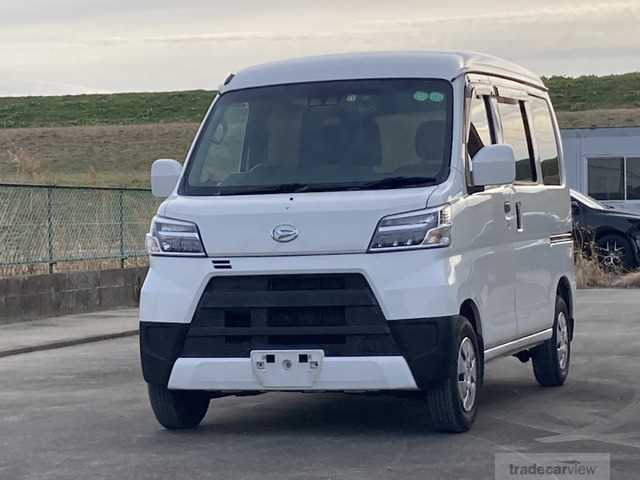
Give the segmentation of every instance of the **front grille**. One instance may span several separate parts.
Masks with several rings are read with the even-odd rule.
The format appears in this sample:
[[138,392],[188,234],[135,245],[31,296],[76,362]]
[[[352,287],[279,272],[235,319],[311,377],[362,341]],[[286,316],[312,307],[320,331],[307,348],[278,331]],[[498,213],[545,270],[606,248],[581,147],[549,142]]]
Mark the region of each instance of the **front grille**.
[[200,301],[188,332],[181,357],[247,357],[252,350],[303,349],[323,349],[326,356],[399,355],[398,350],[379,306],[365,278],[359,274],[317,274],[311,275],[278,275],[214,277],[208,284]]

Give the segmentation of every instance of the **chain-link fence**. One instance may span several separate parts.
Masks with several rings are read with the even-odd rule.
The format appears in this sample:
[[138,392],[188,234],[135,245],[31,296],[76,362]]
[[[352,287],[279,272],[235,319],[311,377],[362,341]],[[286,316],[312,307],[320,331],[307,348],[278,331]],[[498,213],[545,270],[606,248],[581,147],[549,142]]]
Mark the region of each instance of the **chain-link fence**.
[[119,260],[124,267],[125,260],[145,255],[144,238],[151,219],[159,204],[149,190],[140,189],[71,187],[41,186],[0,184],[0,269],[16,266],[43,264],[49,266],[49,271],[53,271],[57,263],[85,260]]

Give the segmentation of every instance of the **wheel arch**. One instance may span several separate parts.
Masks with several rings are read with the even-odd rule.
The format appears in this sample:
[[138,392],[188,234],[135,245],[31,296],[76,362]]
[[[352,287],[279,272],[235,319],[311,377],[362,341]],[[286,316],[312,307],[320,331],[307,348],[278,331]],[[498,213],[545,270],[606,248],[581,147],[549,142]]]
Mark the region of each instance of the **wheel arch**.
[[602,226],[597,228],[594,233],[593,240],[597,242],[603,237],[609,235],[613,235],[621,237],[627,239],[625,240],[630,240],[630,237],[622,231],[610,226]]
[[475,302],[471,299],[466,299],[461,305],[459,313],[470,321],[475,331],[477,336],[480,343],[480,349],[482,353],[484,349],[484,343],[483,339],[482,326],[479,310]]

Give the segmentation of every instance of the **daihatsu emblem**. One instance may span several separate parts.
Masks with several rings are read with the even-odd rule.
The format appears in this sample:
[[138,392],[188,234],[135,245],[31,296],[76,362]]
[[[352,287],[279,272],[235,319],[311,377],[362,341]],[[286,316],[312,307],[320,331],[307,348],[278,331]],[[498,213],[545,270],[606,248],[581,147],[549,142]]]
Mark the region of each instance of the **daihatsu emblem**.
[[296,227],[292,225],[286,224],[275,226],[272,232],[272,237],[275,241],[284,243],[292,241],[298,237],[298,231]]

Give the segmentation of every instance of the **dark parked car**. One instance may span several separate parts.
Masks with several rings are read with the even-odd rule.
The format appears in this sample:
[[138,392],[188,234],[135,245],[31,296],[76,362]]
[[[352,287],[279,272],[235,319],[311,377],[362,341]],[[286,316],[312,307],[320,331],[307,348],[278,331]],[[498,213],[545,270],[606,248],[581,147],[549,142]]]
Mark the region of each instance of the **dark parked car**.
[[640,215],[615,209],[599,202],[591,197],[572,190],[571,194],[574,230],[574,236],[579,247],[588,251],[593,250],[593,246],[603,266],[609,270],[634,270],[640,266]]

